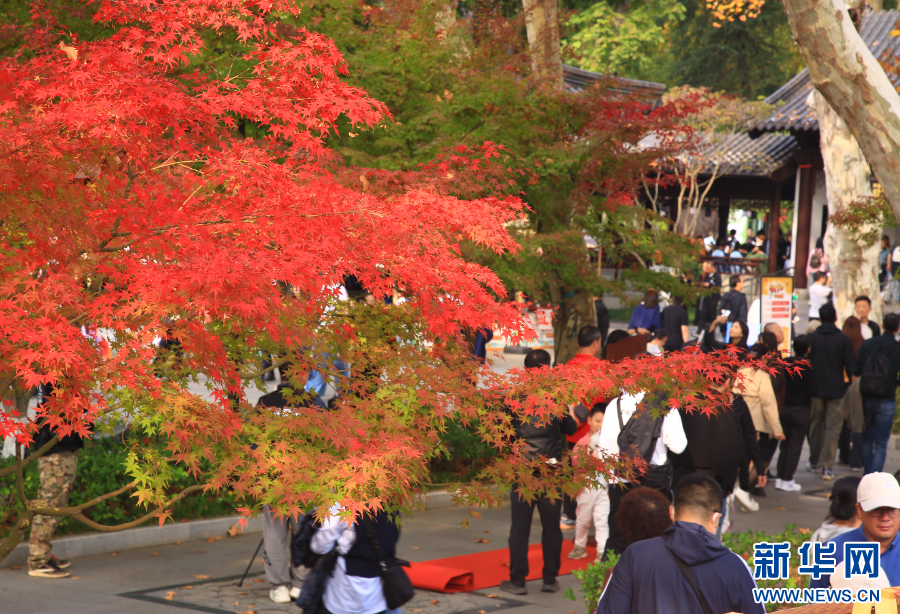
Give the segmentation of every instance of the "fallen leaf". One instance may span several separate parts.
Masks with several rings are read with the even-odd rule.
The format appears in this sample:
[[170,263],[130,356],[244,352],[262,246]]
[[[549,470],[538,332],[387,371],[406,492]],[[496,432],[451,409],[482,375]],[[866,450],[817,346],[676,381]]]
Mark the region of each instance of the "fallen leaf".
[[210,543],[214,543],[216,541],[215,538],[210,538],[206,540],[208,541],[206,542]]
[[238,591],[237,594],[240,595],[246,595],[249,593],[242,591]]
[[115,552],[111,553],[111,556],[117,556],[117,554],[118,553]]
[[194,588],[193,586],[189,585],[181,587],[184,589],[190,590]]
[[174,541],[174,545],[181,545],[181,542],[180,541],[176,541],[175,543]]
[[413,549],[417,549],[416,550],[420,548],[416,546],[412,546],[409,548]]
[[486,614],[485,610],[478,610],[478,614]]
[[252,580],[256,583],[265,583],[266,581],[267,580],[257,578],[257,579]]
[[151,556],[159,556],[159,553],[157,553],[153,552],[152,554],[151,552]]
[[435,605],[439,603],[439,601],[437,600],[432,600],[431,603],[433,605]]
[[12,566],[8,568],[11,570],[18,570],[22,568],[19,566]]
[[495,594],[487,594],[486,597],[491,598],[495,598],[499,595]]
[[484,533],[489,534],[490,532],[490,530],[485,530]]
[[251,609],[252,610],[247,610],[243,612],[239,612],[236,614],[257,614],[256,611]]
[[236,538],[241,532],[241,531],[236,525],[232,525],[227,531],[227,536],[232,538]]
[[199,553],[205,553],[208,551],[204,550],[198,550]]
[[568,614],[576,614],[576,611],[571,610],[567,611],[570,613]]
[[164,599],[167,600],[172,601],[177,593],[176,591],[167,591],[165,596]]
[[778,511],[786,511],[786,508],[784,507],[779,507],[775,509]]
[[475,543],[490,543],[490,540],[489,540],[481,538],[477,540],[476,541]]
[[798,531],[801,535],[807,535],[811,533],[812,532],[810,529],[806,528],[799,528]]
[[195,578],[199,579],[203,579],[203,580],[211,578],[211,575],[199,574],[201,575],[195,575]]
[[178,522],[180,522],[184,523],[189,522],[189,519],[182,519]]
[[77,576],[75,577],[71,577],[71,580],[79,580],[82,578]]
[[235,601],[237,602],[233,602],[233,605],[238,606],[236,605],[240,605],[239,602]]

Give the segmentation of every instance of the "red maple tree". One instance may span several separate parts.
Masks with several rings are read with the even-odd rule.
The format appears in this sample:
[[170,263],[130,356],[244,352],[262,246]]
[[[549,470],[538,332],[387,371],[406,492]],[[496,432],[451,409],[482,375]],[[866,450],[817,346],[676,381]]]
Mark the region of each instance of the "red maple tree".
[[[524,401],[515,410],[550,416],[591,390],[610,397],[619,389],[675,389],[671,404],[710,412],[713,406],[702,398],[708,373],[732,370],[734,360],[709,361],[696,354],[635,360],[602,373],[565,369],[500,376],[470,360],[460,331],[499,326],[512,336],[527,334],[519,313],[493,271],[462,259],[459,244],[471,241],[501,254],[518,250],[505,227],[524,213],[521,199],[504,195],[512,179],[499,145],[459,148],[412,172],[394,173],[348,167],[323,142],[347,121],[351,131],[373,130],[391,118],[382,104],[342,81],[345,65],[331,40],[303,29],[280,33],[277,15],[297,11],[294,1],[209,0],[102,2],[96,15],[114,34],[88,44],[67,32],[36,2],[26,49],[0,63],[0,197],[2,244],[0,255],[0,373],[4,390],[52,383],[55,393],[31,421],[9,404],[0,413],[0,433],[26,445],[42,420],[62,435],[106,431],[126,422],[132,435],[127,471],[134,480],[108,496],[131,491],[150,511],[127,526],[103,527],[83,514],[91,504],[52,510],[19,494],[26,511],[0,550],[1,559],[20,541],[34,512],[71,516],[98,530],[119,530],[157,516],[162,524],[172,504],[196,489],[234,488],[252,510],[270,502],[284,512],[340,501],[350,513],[382,506],[409,507],[427,477],[427,460],[440,450],[444,416],[454,411],[499,450],[497,461],[459,495],[466,501],[496,502],[492,483],[517,483],[534,490],[536,466],[508,448],[511,422],[500,401],[511,391]],[[251,407],[245,391],[262,373],[257,364],[269,355],[300,388],[311,368],[339,381],[343,393],[334,410],[281,412]],[[219,74],[191,64],[209,32],[234,31],[244,46],[241,71]],[[411,300],[399,306],[339,301],[338,286],[352,274],[378,299],[398,290]],[[589,469],[630,468],[607,458],[553,476],[571,492],[589,479]],[[174,463],[183,463],[202,483],[173,496],[166,491]],[[236,129],[238,117],[256,127],[254,138],[244,138]],[[3,473],[21,473],[49,444]],[[162,353],[154,342],[162,337],[176,348]],[[350,378],[335,359],[350,365]],[[481,388],[470,384],[480,370]]]

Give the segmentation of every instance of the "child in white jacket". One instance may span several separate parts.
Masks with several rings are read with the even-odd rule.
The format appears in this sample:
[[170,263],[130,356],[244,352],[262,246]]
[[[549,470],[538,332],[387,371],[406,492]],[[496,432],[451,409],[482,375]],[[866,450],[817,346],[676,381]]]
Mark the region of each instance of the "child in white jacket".
[[[575,546],[567,557],[571,559],[581,559],[587,557],[586,547],[590,525],[593,520],[597,545],[597,554],[595,558],[599,561],[602,556],[609,534],[608,518],[610,510],[610,503],[609,496],[606,490],[607,483],[604,477],[599,476],[602,488],[585,488],[580,491],[576,498],[577,505],[575,535]],[[575,446],[576,453],[588,453],[599,457],[599,437],[604,415],[604,406],[595,406],[592,410],[588,421],[589,431]]]

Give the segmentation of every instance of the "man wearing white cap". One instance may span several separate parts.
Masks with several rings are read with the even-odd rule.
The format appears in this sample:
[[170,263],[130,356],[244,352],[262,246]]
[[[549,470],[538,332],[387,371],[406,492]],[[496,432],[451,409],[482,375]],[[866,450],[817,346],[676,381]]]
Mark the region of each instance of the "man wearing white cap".
[[[857,491],[857,514],[862,523],[860,527],[842,534],[827,542],[836,544],[834,559],[839,564],[843,562],[844,552],[843,544],[847,542],[875,542],[880,544],[880,566],[889,581],[889,586],[900,586],[900,539],[897,534],[900,529],[900,485],[892,474],[878,472],[865,475],[860,482]],[[826,575],[817,580],[811,580],[809,588],[826,588],[832,585],[830,576]]]

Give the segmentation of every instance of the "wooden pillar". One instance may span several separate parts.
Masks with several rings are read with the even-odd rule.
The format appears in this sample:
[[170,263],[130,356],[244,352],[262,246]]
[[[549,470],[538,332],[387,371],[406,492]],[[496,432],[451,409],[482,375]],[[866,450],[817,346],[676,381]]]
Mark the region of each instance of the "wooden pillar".
[[770,273],[777,270],[778,235],[781,210],[781,200],[782,182],[776,182],[770,202],[768,218],[769,218],[768,231],[769,250],[768,257],[768,269]]
[[792,245],[794,266],[794,288],[807,288],[806,265],[808,259],[810,247],[810,229],[815,176],[815,172],[811,165],[803,165],[799,166],[800,180],[797,222],[797,236],[796,245]]
[[728,219],[730,212],[730,199],[726,198],[719,198],[718,215],[718,234],[717,239],[721,237],[727,237],[728,233]]

